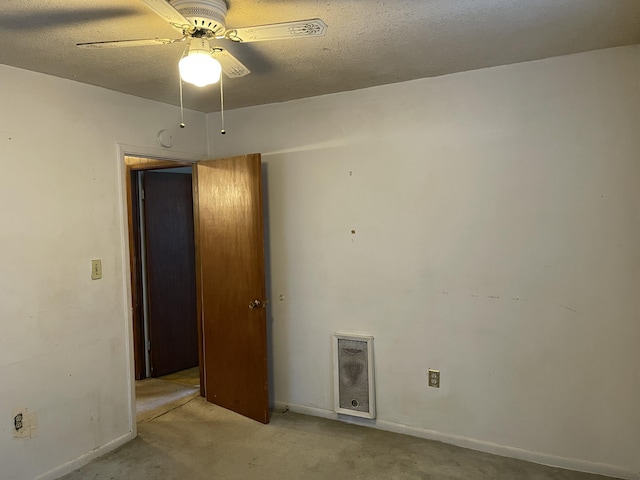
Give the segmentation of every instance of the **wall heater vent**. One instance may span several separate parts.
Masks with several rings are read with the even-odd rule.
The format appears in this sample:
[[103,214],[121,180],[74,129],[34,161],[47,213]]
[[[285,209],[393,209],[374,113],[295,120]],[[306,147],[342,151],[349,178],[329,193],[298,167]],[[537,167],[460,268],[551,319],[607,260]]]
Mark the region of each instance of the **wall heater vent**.
[[336,333],[334,337],[334,395],[335,409],[337,413],[367,418],[375,419],[375,398],[373,352],[373,337],[367,336]]

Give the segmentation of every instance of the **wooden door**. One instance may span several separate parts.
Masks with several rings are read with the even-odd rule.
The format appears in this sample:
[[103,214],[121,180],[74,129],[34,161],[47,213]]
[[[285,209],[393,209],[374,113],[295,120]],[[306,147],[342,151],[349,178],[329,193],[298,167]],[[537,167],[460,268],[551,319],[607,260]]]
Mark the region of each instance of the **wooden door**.
[[261,162],[259,154],[200,162],[195,169],[194,198],[196,209],[196,245],[199,312],[202,330],[205,396],[211,402],[263,423],[269,423],[268,394],[265,281],[261,181]]
[[156,172],[145,172],[143,177],[144,193],[145,242],[146,258],[148,315],[149,327],[151,377],[157,377],[198,365],[198,344],[195,267],[193,206],[191,174]]

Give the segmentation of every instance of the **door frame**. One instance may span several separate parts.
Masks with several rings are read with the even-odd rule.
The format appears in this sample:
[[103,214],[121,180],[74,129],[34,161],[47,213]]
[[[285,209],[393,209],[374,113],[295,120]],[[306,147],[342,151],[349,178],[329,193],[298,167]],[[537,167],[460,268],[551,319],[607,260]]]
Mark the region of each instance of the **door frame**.
[[[183,152],[176,152],[172,159],[165,150],[133,146],[117,143],[118,186],[121,210],[121,265],[123,292],[124,322],[128,369],[127,380],[129,384],[129,424],[132,438],[137,437],[134,349],[134,322],[133,293],[136,284],[133,275],[137,276],[133,256],[135,252],[130,248],[132,235],[131,194],[131,171],[161,168],[172,168],[184,166],[192,166],[199,161],[207,158],[207,154],[195,154]],[[204,395],[203,374],[201,358],[201,352],[202,342],[199,321],[198,322],[198,334],[201,388],[201,395]]]

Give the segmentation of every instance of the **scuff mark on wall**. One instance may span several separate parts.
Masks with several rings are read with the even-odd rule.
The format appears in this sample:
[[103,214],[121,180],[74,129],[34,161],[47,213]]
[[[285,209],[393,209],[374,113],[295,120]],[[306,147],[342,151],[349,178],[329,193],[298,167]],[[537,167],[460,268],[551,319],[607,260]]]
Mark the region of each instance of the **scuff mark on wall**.
[[576,313],[580,313],[576,310],[575,309],[563,304],[557,303],[554,302],[554,304],[563,308],[571,311]]

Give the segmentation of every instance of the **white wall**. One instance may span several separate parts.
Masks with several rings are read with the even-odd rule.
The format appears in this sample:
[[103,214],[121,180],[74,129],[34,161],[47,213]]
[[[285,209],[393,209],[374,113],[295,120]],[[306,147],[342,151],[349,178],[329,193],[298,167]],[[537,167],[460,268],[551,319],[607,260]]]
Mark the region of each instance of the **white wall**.
[[[160,150],[156,136],[160,129],[173,129],[180,121],[179,111],[173,107],[86,85],[0,65],[2,84],[0,91],[0,157],[2,164],[0,179],[0,461],[2,480],[22,480],[54,477],[65,472],[93,450],[104,451],[131,437],[130,362],[128,356],[128,330],[126,322],[121,176],[122,170],[117,143]],[[175,147],[165,155],[182,157],[175,150],[199,155],[207,151],[205,115],[186,111],[188,128],[175,134]],[[13,412],[27,408],[35,425],[28,439],[14,439]],[[103,280],[90,280],[92,258],[102,258]]]
[[[211,157],[262,151],[267,172],[275,401],[324,416],[332,409],[331,333],[337,330],[375,335],[379,426],[560,465],[634,477],[640,469],[640,377],[637,373],[640,301],[635,294],[640,280],[640,188],[640,57],[638,47],[615,49],[228,112],[226,137],[217,134],[218,115],[210,115]],[[158,149],[157,131],[176,127],[177,108],[0,65],[2,79],[0,129],[0,226],[0,462],[3,480],[51,478],[90,456],[131,438],[131,414],[121,173],[117,144],[136,145],[140,151]],[[187,111],[188,128],[175,133],[175,146],[166,156],[198,155],[206,150],[205,115]],[[13,414],[26,407],[32,416],[32,438],[14,439]],[[427,368],[442,370],[442,389],[426,388]],[[90,259],[102,258],[104,279],[90,281]]]
[[[636,478],[640,469],[640,295],[640,88],[639,47],[626,47],[227,112],[227,136],[218,135],[218,114],[210,114],[211,158],[260,151],[267,171],[275,404],[327,416],[333,408],[331,334],[338,331],[375,335],[378,426],[562,466]],[[427,388],[426,371],[430,367],[442,370],[442,389]]]

